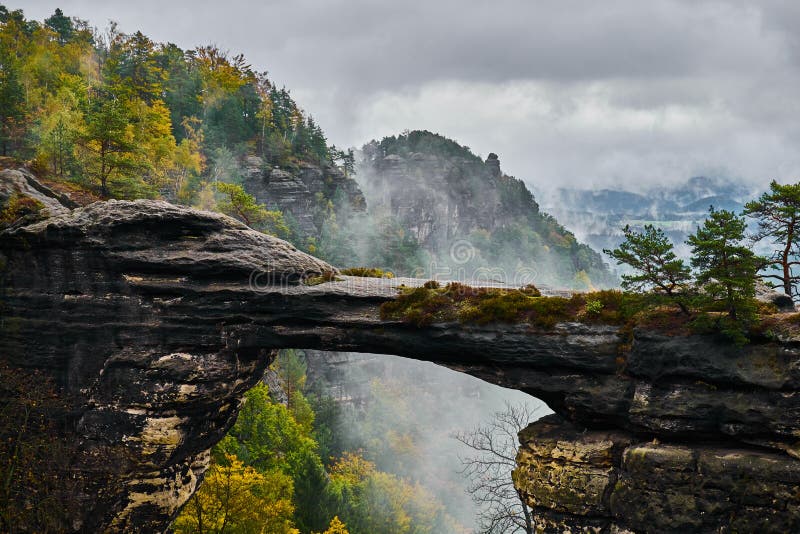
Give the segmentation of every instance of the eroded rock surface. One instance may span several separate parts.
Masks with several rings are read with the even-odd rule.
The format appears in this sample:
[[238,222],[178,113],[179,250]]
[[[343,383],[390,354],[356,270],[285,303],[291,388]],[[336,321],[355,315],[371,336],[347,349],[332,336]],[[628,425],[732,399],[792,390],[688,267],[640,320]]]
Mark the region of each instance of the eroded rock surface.
[[[343,277],[334,282],[306,286],[302,280],[336,269],[284,242],[253,231],[230,218],[154,201],[110,201],[58,214],[43,221],[10,228],[0,235],[3,271],[0,354],[9,365],[46,372],[73,401],[71,419],[80,451],[74,470],[94,481],[82,499],[82,515],[73,521],[74,529],[162,531],[196,487],[208,464],[208,450],[232,425],[243,393],[261,378],[275,348],[302,348],[393,354],[432,361],[540,397],[576,428],[565,432],[558,424],[543,432],[528,431],[515,480],[537,509],[543,525],[575,525],[574,529],[612,527],[649,531],[642,514],[626,508],[621,496],[651,493],[654,515],[660,494],[699,503],[685,508],[686,528],[701,531],[711,524],[740,530],[761,516],[774,518],[773,526],[797,525],[796,458],[800,436],[800,348],[797,342],[760,342],[741,349],[706,337],[676,338],[640,331],[631,336],[615,327],[565,323],[550,331],[536,331],[525,325],[486,325],[436,324],[422,329],[378,317],[380,304],[395,297],[398,285],[421,282]],[[661,481],[660,455],[686,449],[693,461],[675,466],[689,478],[703,477],[700,491],[675,477]],[[759,498],[746,501],[732,481],[756,477]],[[696,492],[712,489],[730,502],[710,512]],[[662,445],[645,445],[659,438]]]
[[541,532],[795,532],[800,528],[800,462],[782,454],[710,442],[699,444],[694,441],[676,443],[644,442],[633,434],[617,431],[582,430],[556,416],[549,416],[531,425],[520,434],[521,447],[517,457],[518,468],[512,473],[516,487],[533,510],[533,518]]
[[326,199],[334,199],[333,206],[339,216],[343,216],[343,210],[363,211],[367,208],[364,196],[354,179],[346,176],[336,165],[327,164],[318,166],[302,161],[296,170],[290,171],[278,167],[270,168],[257,156],[247,157],[244,186],[248,192],[254,196],[258,202],[266,205],[271,209],[279,209],[285,214],[290,214],[296,224],[297,230],[305,236],[319,236],[322,230],[314,215],[326,210]]

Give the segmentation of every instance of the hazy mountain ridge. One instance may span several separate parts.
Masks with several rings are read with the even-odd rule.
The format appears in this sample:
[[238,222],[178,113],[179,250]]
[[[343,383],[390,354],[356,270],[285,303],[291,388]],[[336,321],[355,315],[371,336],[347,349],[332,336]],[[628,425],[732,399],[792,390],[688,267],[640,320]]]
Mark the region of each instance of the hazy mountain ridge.
[[[436,266],[451,272],[458,269],[471,273],[484,269],[501,270],[508,276],[507,283],[514,283],[515,274],[524,271],[530,276],[524,281],[585,289],[590,286],[614,286],[616,281],[598,252],[581,243],[552,216],[540,210],[538,203],[523,181],[506,174],[501,170],[499,157],[492,153],[484,161],[468,148],[440,135],[425,131],[413,131],[371,142],[364,146],[356,178],[365,194],[369,211],[378,216],[391,217],[418,244]],[[456,257],[455,248],[464,246],[464,257]]]
[[622,242],[622,229],[627,225],[639,230],[646,224],[652,224],[663,229],[674,243],[679,254],[688,257],[688,249],[684,243],[689,234],[705,219],[710,206],[740,212],[746,202],[757,195],[758,188],[730,179],[715,177],[697,176],[675,186],[656,186],[640,192],[620,189],[606,189],[598,190],[571,188],[560,188],[540,193],[544,208],[566,224],[577,237],[597,250],[614,248]]

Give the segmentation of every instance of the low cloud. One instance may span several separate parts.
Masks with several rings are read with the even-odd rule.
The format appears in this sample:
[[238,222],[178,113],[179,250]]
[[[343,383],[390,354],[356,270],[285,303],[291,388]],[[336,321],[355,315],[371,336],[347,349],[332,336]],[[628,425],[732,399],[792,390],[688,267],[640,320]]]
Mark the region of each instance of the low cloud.
[[212,2],[154,2],[34,0],[24,7],[29,17],[44,18],[57,6],[102,28],[113,17],[125,32],[141,29],[159,41],[172,41],[186,48],[210,42],[246,55],[255,68],[268,71],[279,84],[285,83],[325,129],[330,141],[340,146],[358,146],[367,140],[407,129],[426,128],[454,138],[484,155],[491,151],[499,153],[505,169],[538,188],[555,185],[642,186],[651,183],[678,182],[694,174],[714,174],[756,182],[797,179],[800,174],[800,102],[795,95],[800,84],[800,6],[791,0],[768,0],[755,4],[741,0],[674,0],[548,1],[508,0],[484,2],[410,0],[406,2],[284,0]]

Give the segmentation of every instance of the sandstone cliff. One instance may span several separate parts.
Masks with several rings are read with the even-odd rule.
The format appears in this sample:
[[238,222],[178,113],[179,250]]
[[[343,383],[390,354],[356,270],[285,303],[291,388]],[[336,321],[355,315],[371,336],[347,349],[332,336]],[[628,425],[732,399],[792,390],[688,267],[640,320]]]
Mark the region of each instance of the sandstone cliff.
[[307,162],[301,162],[293,169],[269,168],[259,157],[251,156],[246,159],[244,188],[260,202],[272,209],[280,209],[298,234],[297,238],[319,237],[322,231],[322,225],[330,208],[336,214],[346,218],[353,212],[358,213],[365,211],[366,203],[363,194],[354,179],[348,177],[338,168],[332,165],[317,166]]
[[2,304],[0,352],[4,364],[52,377],[67,408],[60,428],[74,438],[76,452],[69,472],[87,482],[75,497],[81,504],[69,523],[74,530],[162,530],[195,489],[208,464],[208,449],[223,436],[235,417],[242,394],[261,377],[274,349],[290,347],[394,354],[432,361],[541,398],[566,422],[545,420],[524,431],[515,482],[547,530],[709,531],[761,530],[775,532],[800,529],[798,481],[800,422],[800,339],[794,334],[737,348],[711,336],[671,337],[648,331],[625,332],[616,327],[565,323],[543,332],[524,325],[435,324],[424,328],[379,319],[379,304],[395,297],[397,284],[416,281],[350,278],[311,286],[301,280],[334,269],[284,242],[253,231],[229,218],[153,201],[107,202],[64,212],[38,222],[20,222],[0,234],[2,262]]

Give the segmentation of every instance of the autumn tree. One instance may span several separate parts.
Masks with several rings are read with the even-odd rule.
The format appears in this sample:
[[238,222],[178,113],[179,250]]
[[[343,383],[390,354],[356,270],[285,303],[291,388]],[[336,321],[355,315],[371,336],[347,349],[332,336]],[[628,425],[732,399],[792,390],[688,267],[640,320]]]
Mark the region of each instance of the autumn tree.
[[292,518],[294,510],[291,498],[293,490],[291,478],[276,469],[266,472],[260,472],[246,465],[234,455],[224,453],[220,459],[212,463],[199,490],[191,498],[173,524],[173,529],[178,533],[204,534],[208,533],[299,534],[299,530],[293,527]]
[[445,513],[442,504],[425,488],[418,484],[411,483],[395,475],[377,470],[374,463],[364,459],[362,455],[357,453],[345,453],[331,468],[330,476],[332,497],[339,516],[343,518],[352,534],[368,534],[382,532],[401,534],[451,532],[456,530],[451,518]]
[[328,528],[322,534],[349,534],[345,524],[337,517],[339,516],[334,516],[331,521]]
[[310,427],[298,422],[289,408],[270,399],[267,386],[259,384],[245,395],[245,402],[235,424],[226,437],[218,446],[219,451],[235,455],[247,465],[263,473],[278,469],[293,480],[295,512],[295,525],[305,532],[324,529],[331,517],[321,501],[327,484],[327,478]]
[[20,69],[19,60],[8,46],[5,46],[5,38],[0,43],[0,147],[3,156],[9,155],[18,149],[20,141],[24,133],[26,125],[26,118],[24,92],[20,77]]
[[65,177],[76,165],[76,145],[84,125],[84,118],[80,96],[81,90],[86,88],[80,86],[80,82],[76,81],[77,87],[63,86],[53,95],[48,98],[43,105],[41,114],[35,129],[35,133],[39,139],[39,143],[37,147],[37,160],[44,166],[49,167],[54,174],[60,177]]
[[753,300],[755,293],[755,279],[760,261],[750,248],[744,244],[746,226],[744,217],[740,217],[728,210],[715,210],[712,206],[702,227],[698,227],[695,233],[689,236],[687,242],[692,248],[691,264],[698,271],[697,280],[709,298],[721,301],[730,318],[740,323],[744,323],[752,319],[754,313]]
[[685,314],[689,313],[687,307],[679,298],[686,290],[691,280],[691,273],[689,267],[674,252],[672,243],[661,229],[649,224],[644,226],[643,232],[637,232],[626,225],[623,231],[625,239],[618,248],[611,250],[607,249],[603,251],[616,260],[618,265],[626,264],[633,269],[635,273],[622,275],[622,287],[627,290],[639,291],[644,290],[657,290],[674,299]]
[[188,188],[191,180],[199,177],[206,168],[206,159],[202,151],[203,133],[197,118],[193,117],[185,117],[181,123],[185,133],[175,150],[174,166],[171,172],[171,182],[175,197],[178,201],[188,203],[191,193]]
[[758,199],[747,203],[744,210],[744,215],[754,218],[758,225],[758,229],[752,237],[755,242],[766,240],[775,247],[773,254],[761,265],[766,272],[760,277],[776,279],[787,296],[792,297],[797,295],[796,285],[800,276],[795,273],[796,266],[800,264],[798,246],[800,242],[800,183],[783,185],[772,180],[769,192],[763,193]]
[[494,414],[493,418],[485,425],[471,431],[458,433],[454,437],[469,449],[469,454],[461,458],[464,474],[470,482],[467,490],[478,507],[477,517],[480,527],[480,532],[488,534],[522,532],[533,534],[535,528],[528,505],[517,492],[513,484],[511,473],[516,467],[516,456],[518,448],[518,433],[531,422],[537,419],[536,410],[526,405],[514,405],[507,403],[505,410]]

